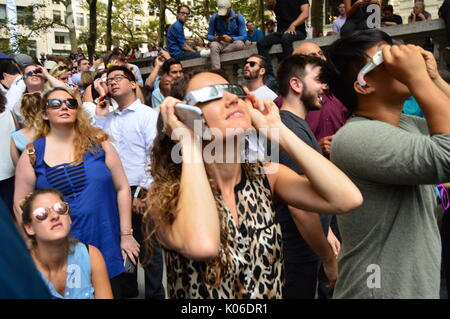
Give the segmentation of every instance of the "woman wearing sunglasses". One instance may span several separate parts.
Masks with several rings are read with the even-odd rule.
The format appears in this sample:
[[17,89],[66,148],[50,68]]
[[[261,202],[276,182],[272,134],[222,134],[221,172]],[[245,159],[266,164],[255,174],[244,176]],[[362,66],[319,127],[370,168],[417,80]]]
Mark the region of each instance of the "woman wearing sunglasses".
[[16,220],[21,221],[21,211],[17,204],[27,193],[39,188],[54,188],[62,192],[66,201],[71,207],[72,226],[71,235],[84,243],[97,247],[102,253],[105,259],[115,296],[119,294],[117,276],[124,272],[121,250],[134,262],[134,256],[138,256],[139,246],[132,236],[131,221],[131,196],[126,177],[117,152],[107,139],[108,135],[101,130],[90,125],[84,113],[80,107],[81,103],[71,92],[63,88],[56,88],[48,91],[42,97],[40,113],[38,115],[36,134],[37,140],[27,147],[19,160],[16,172],[15,204]]
[[[360,205],[362,201],[361,193],[346,176],[330,162],[303,142],[281,122],[278,109],[272,101],[260,101],[237,85],[230,85],[224,77],[216,73],[202,72],[175,84],[186,104],[194,105],[202,111],[204,119],[211,132],[215,131],[212,140],[202,140],[175,115],[175,105],[181,102],[173,97],[166,98],[160,107],[162,119],[159,123],[161,131],[166,132],[158,137],[152,150],[151,172],[154,182],[147,195],[148,210],[145,215],[148,243],[155,232],[166,252],[168,294],[172,298],[282,298],[283,273],[281,229],[275,218],[273,202],[278,200],[304,210],[331,214],[344,213]],[[258,129],[269,128],[268,136],[272,143],[279,143],[306,175],[299,175],[285,166],[272,163],[243,163],[240,156],[241,150],[237,143],[227,150],[230,142],[243,137],[241,132],[254,128]],[[175,144],[170,137],[178,141],[181,148],[181,165],[173,156]],[[223,153],[219,146],[211,153],[211,143],[222,144]]]
[[40,189],[30,194],[21,202],[23,226],[25,232],[32,242],[31,255],[40,274],[54,299],[112,299],[112,293],[105,262],[101,253],[96,247],[84,244],[69,236],[71,221],[69,206],[64,200],[63,196],[60,192],[53,189]]

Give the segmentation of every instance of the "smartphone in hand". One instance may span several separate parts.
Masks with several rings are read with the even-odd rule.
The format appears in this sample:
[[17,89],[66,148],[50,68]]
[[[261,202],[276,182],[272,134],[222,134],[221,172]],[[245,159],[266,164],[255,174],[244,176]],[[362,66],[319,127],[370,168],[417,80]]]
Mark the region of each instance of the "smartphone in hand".
[[185,124],[194,131],[194,133],[202,137],[207,128],[205,120],[203,118],[203,114],[199,107],[183,104],[179,103],[175,105],[175,113],[179,120]]
[[125,273],[132,274],[134,274],[136,271],[136,265],[133,264],[131,260],[128,256],[129,255],[125,255],[124,263]]

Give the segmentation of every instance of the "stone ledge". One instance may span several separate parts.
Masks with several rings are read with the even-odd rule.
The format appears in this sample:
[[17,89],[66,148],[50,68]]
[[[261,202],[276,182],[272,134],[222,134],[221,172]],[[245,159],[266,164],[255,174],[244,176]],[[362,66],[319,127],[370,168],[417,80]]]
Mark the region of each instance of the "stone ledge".
[[[443,19],[435,19],[426,21],[387,27],[383,27],[380,29],[394,38],[399,39],[418,44],[422,42],[425,36],[436,37],[437,41],[442,41],[445,37],[445,25]],[[251,55],[257,53],[256,45],[246,46],[246,49],[228,53],[221,54],[221,63],[225,64],[238,64]],[[302,43],[305,42],[313,42],[323,48],[328,46],[340,37],[337,35],[329,36],[293,42],[294,49]],[[187,69],[209,65],[211,59],[207,58],[199,58],[182,61],[183,67]],[[143,75],[148,75],[151,71],[152,67],[151,65],[153,58],[146,58],[129,61],[138,65]],[[278,44],[273,46],[269,53],[272,55],[277,54],[282,52],[282,47]]]

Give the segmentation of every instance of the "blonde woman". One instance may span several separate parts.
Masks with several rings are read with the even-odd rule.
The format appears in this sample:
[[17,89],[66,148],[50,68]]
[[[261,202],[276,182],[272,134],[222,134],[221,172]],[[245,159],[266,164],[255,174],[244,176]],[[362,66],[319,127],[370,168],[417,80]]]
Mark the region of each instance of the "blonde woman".
[[13,160],[15,165],[17,165],[18,158],[25,148],[27,144],[33,141],[36,133],[35,123],[38,112],[39,113],[41,98],[41,94],[37,92],[33,93],[25,93],[22,98],[20,111],[24,119],[24,127],[11,133],[12,142],[11,145],[11,152]]
[[39,189],[26,197],[21,203],[24,230],[32,243],[31,256],[41,276],[54,299],[112,299],[112,293],[105,262],[101,253],[96,247],[82,243],[70,236],[71,225],[70,208],[59,191],[52,189]]
[[34,189],[47,188],[54,188],[62,192],[72,211],[72,226],[71,235],[84,243],[97,247],[102,253],[105,259],[114,294],[119,297],[119,275],[124,272],[122,253],[128,255],[133,262],[138,255],[139,246],[132,236],[131,221],[131,194],[121,162],[115,149],[109,141],[106,133],[99,129],[90,125],[81,107],[81,102],[72,92],[62,88],[56,88],[48,91],[43,95],[36,128],[36,140],[22,155],[17,165],[15,185],[14,206],[17,220],[21,222],[21,212],[18,202]]

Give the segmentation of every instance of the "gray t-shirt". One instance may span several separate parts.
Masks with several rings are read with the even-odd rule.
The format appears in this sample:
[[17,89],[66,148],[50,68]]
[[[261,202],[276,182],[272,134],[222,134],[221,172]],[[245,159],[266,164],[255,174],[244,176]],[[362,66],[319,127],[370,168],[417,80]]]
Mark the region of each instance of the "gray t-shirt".
[[440,237],[435,216],[435,211],[437,206],[436,195],[432,185],[450,181],[450,134],[429,136],[426,120],[414,116],[402,115],[399,127],[379,121],[354,116],[337,133],[331,147],[331,160],[352,179],[359,188],[364,198],[364,204],[346,215],[338,216],[338,224],[343,240],[339,260],[339,274],[333,298],[439,298],[441,251]]

